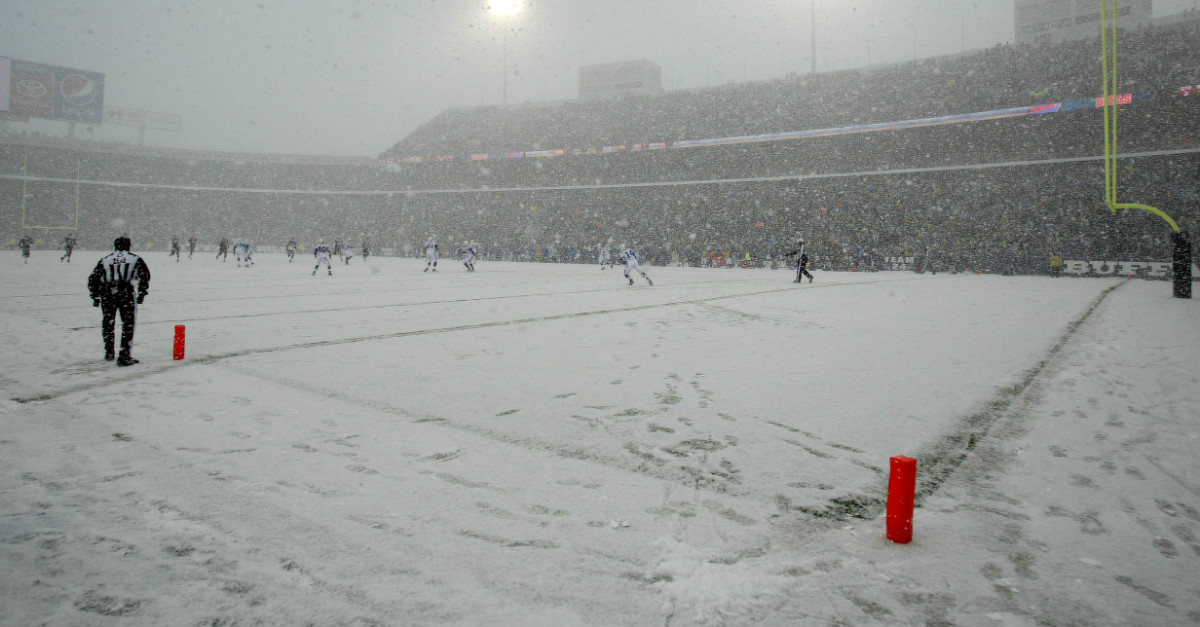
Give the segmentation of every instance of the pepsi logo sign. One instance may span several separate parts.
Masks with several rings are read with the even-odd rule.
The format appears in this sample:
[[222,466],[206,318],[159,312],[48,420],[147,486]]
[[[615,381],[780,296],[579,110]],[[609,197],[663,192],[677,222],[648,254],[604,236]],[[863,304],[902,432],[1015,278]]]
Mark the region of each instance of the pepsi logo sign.
[[93,80],[81,74],[69,74],[59,81],[58,89],[60,94],[67,103],[76,106],[84,106],[92,103],[97,96],[97,86]]

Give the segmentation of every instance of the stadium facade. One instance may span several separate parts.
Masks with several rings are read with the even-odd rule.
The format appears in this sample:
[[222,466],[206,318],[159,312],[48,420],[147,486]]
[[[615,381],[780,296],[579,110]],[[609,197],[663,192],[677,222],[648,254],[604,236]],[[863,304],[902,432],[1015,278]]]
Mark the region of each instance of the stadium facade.
[[[1101,5],[1094,0],[1017,0],[1015,4],[1015,21],[1016,33],[1015,40],[1017,44],[1052,44],[1098,37],[1101,21]],[[1149,27],[1152,23],[1153,7],[1152,0],[1124,0],[1117,9],[1119,27],[1125,29],[1141,29]]]
[[593,102],[631,96],[648,96],[662,93],[662,71],[660,65],[648,60],[637,60],[606,64],[583,66],[579,68],[579,100],[583,102]]

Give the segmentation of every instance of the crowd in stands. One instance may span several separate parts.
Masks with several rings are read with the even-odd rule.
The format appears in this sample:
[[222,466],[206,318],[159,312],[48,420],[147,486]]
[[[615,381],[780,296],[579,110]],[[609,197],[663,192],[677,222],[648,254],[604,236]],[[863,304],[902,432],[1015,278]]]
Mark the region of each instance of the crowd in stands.
[[[781,79],[593,103],[568,102],[553,106],[488,107],[445,111],[385,153],[399,157],[465,156],[477,153],[503,154],[510,151],[572,149],[751,135],[916,119],[1048,103],[1098,96],[1102,87],[1099,38],[1049,46],[1001,45],[982,51],[886,66],[810,75],[792,75]],[[1169,27],[1122,32],[1119,41],[1123,91],[1137,93],[1195,83],[1196,68],[1200,66],[1200,22],[1194,19]]]
[[[1169,257],[1169,230],[1160,218],[1141,211],[1110,212],[1104,204],[1102,111],[1091,109],[983,121],[781,141],[522,159],[379,164],[372,160],[289,158],[135,148],[0,136],[0,219],[6,240],[18,241],[22,224],[71,225],[84,247],[103,248],[117,229],[162,250],[173,237],[197,237],[204,249],[223,237],[253,242],[260,251],[289,241],[370,241],[373,253],[419,255],[424,241],[436,237],[448,252],[477,241],[483,258],[595,263],[599,249],[637,248],[646,262],[706,265],[715,259],[776,265],[799,237],[807,241],[816,269],[879,268],[891,257],[917,256],[942,269],[1042,273],[1053,251],[1070,259],[1160,261]],[[1082,97],[1098,92],[1095,45],[1085,42],[1049,47],[1003,47],[957,58],[873,70],[778,81],[604,104],[563,107],[572,115],[550,123],[528,108],[509,109],[498,141],[577,142],[592,146],[627,140],[626,130],[639,127],[648,140],[747,134],[898,120]],[[1193,233],[1200,232],[1200,96],[1176,96],[1179,85],[1200,84],[1195,22],[1151,33],[1130,33],[1123,41],[1129,81],[1159,95],[1121,108],[1121,200],[1160,207]],[[435,153],[477,149],[457,144],[497,109],[449,111],[405,142],[434,142],[431,127],[445,125]],[[39,234],[43,247],[56,247],[61,233]],[[1025,92],[1049,86],[1054,95],[1035,97]]]

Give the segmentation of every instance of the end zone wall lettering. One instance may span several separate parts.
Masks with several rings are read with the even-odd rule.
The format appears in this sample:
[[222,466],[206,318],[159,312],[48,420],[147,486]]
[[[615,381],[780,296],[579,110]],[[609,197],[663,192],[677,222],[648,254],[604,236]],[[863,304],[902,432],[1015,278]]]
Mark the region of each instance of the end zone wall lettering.
[[[1064,274],[1083,276],[1124,276],[1131,275],[1137,277],[1143,276],[1166,279],[1172,276],[1172,263],[1166,262],[1104,261],[1090,261],[1066,260],[1063,269]],[[1193,264],[1193,276],[1199,276],[1197,266]]]

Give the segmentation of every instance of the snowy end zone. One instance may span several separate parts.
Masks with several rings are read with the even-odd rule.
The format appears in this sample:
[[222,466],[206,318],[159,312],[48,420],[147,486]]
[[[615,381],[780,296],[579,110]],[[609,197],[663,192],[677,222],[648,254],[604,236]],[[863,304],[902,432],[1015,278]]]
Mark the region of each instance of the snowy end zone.
[[[70,266],[37,252],[0,280],[7,361],[0,454],[0,622],[7,624],[372,624],[502,625],[1183,624],[1200,621],[1200,469],[1196,460],[1200,315],[1194,301],[1173,299],[1165,282],[952,275],[817,273],[815,283],[793,284],[789,271],[644,267],[656,284],[628,287],[617,267],[482,262],[470,275],[452,258],[425,274],[423,260],[374,258],[312,277],[305,256],[259,255],[252,269],[202,256],[180,263],[151,252],[152,292],[140,312],[134,353],[143,363],[121,370],[102,360],[99,316],[86,297],[86,275],[98,254],[80,250]],[[883,538],[882,506],[888,457],[916,456],[922,484],[913,545],[896,546]],[[187,325],[187,359],[171,361],[174,325]]]

